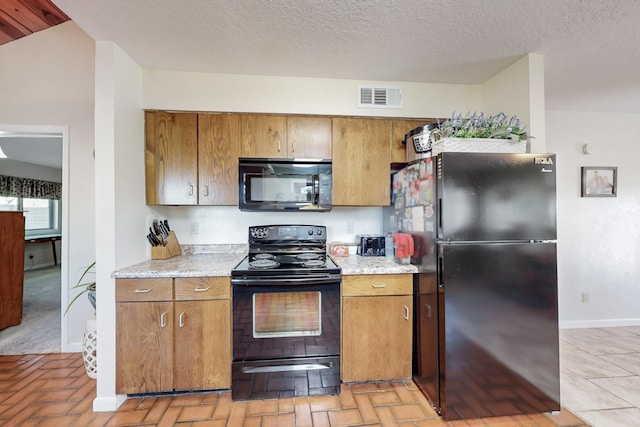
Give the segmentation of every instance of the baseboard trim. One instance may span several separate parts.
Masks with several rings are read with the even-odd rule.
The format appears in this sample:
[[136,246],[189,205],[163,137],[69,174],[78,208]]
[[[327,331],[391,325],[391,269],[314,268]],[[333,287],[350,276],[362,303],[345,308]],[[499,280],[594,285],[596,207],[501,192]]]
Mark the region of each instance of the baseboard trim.
[[73,342],[67,344],[66,349],[63,350],[63,352],[68,352],[72,353],[77,352],[82,352],[82,343],[80,342]]
[[116,411],[120,405],[126,401],[127,397],[126,395],[117,395],[113,396],[108,396],[96,397],[93,401],[93,412],[107,412]]
[[559,329],[571,329],[590,328],[613,327],[640,326],[640,318],[634,318],[630,319],[616,319],[594,320],[566,321],[559,321]]

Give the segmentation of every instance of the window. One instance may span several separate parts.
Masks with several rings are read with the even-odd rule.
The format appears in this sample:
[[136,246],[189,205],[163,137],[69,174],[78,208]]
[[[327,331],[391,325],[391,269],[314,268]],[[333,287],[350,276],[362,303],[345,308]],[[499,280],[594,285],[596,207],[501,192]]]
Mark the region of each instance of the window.
[[59,232],[60,228],[59,222],[60,202],[57,200],[11,197],[0,196],[0,210],[23,210],[25,218],[25,230],[28,235],[39,234],[51,232]]

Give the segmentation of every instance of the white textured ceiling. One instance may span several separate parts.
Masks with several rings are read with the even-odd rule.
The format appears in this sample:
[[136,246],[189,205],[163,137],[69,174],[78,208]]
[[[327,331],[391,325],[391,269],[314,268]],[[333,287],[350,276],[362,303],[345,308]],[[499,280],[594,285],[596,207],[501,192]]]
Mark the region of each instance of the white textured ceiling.
[[266,0],[54,0],[55,4],[97,41],[114,41],[144,68],[240,74],[465,84],[482,83],[527,53],[544,54],[547,109],[567,109],[586,111],[640,112],[640,0]]

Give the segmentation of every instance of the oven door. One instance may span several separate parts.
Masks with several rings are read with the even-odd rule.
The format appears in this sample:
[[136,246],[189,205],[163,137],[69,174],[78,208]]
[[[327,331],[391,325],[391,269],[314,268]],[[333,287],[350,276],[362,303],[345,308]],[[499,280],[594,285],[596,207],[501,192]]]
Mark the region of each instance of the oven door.
[[340,278],[332,282],[312,284],[289,280],[279,284],[272,280],[252,279],[248,285],[233,284],[233,350],[232,373],[232,400],[264,399],[314,395],[337,395],[340,390]]
[[309,358],[339,355],[340,335],[340,280],[336,279],[335,283],[326,284],[247,285],[233,285],[233,362],[241,362],[259,360]]

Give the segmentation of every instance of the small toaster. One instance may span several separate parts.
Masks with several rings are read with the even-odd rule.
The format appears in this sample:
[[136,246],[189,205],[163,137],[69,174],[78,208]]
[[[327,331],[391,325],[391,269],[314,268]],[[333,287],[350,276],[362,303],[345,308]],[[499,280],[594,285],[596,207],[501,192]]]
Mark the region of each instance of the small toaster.
[[385,235],[372,235],[364,234],[357,236],[358,247],[357,250],[357,254],[364,256],[385,256],[386,253],[385,248]]

